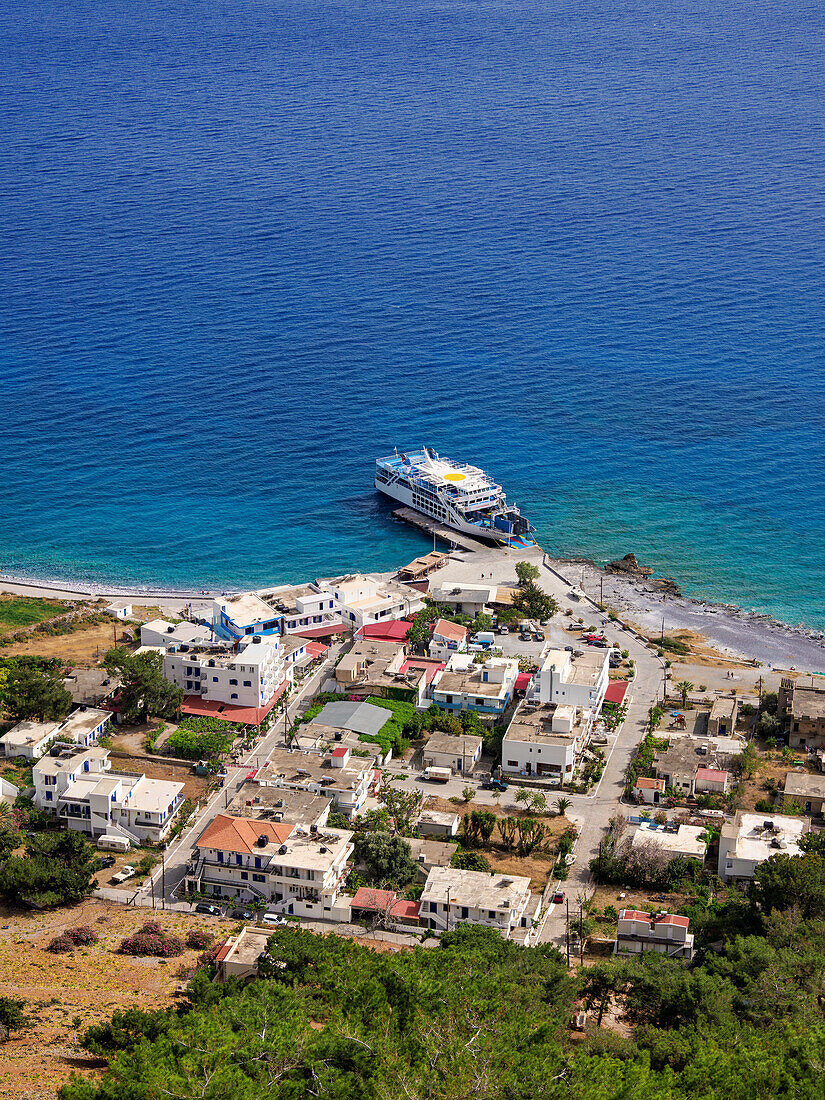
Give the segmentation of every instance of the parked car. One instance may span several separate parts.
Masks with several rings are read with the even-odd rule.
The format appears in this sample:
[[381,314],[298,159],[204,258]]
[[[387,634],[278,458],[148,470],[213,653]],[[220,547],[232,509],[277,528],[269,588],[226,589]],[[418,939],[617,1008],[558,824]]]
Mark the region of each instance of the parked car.
[[542,643],[545,639],[545,635],[541,630],[534,632],[534,640]]
[[119,884],[135,876],[137,872],[136,866],[126,864],[119,872],[112,876],[111,882]]
[[568,645],[564,647],[566,652],[574,653],[574,647],[570,645]]
[[505,625],[503,625],[498,628],[498,633],[501,635],[509,635],[510,632],[508,627]]
[[570,853],[564,857],[564,864],[568,867],[572,866],[576,861],[577,856],[573,853]]
[[221,910],[219,906],[209,903],[201,902],[195,905],[195,912],[208,915],[217,916],[221,916]]
[[116,862],[115,856],[106,856],[98,859],[97,862],[97,868],[102,870],[114,866]]
[[523,630],[519,636],[520,640],[525,641],[531,641],[531,635]]
[[561,903],[565,901],[566,895],[565,891],[556,891],[554,894],[552,899],[553,903],[557,904]]
[[233,918],[245,921],[250,921],[254,919],[255,914],[250,910],[242,908],[235,908],[232,912],[232,916]]
[[607,644],[604,640],[598,639],[588,640],[587,644],[599,648],[606,648]]
[[278,926],[285,925],[288,923],[282,915],[271,912],[266,912],[261,915],[260,920],[262,924],[273,926]]
[[509,784],[499,779],[491,779],[482,785],[484,789],[493,790],[502,793],[506,792],[509,788]]

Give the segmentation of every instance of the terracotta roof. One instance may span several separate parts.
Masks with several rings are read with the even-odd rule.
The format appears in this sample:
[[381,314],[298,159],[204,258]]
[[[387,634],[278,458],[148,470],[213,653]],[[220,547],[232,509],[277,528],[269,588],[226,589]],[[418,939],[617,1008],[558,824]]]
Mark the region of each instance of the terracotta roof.
[[409,900],[399,900],[391,907],[390,914],[392,917],[418,920],[420,913],[420,902]]
[[346,756],[350,751],[347,747],[339,746],[332,751],[331,756],[335,758],[341,758]]
[[316,657],[321,656],[328,651],[329,647],[317,642],[308,642],[306,648],[311,657]]
[[182,713],[194,716],[207,716],[233,723],[252,725],[259,725],[274,707],[289,685],[289,681],[285,679],[265,706],[257,708],[224,703],[214,700],[206,700],[196,695],[186,695],[181,706]]
[[295,825],[269,822],[218,814],[196,841],[197,846],[238,853],[253,854],[256,849],[256,842],[260,836],[265,835],[271,843],[281,845],[288,839]]
[[643,777],[639,777],[634,782],[634,787],[641,789],[656,789],[664,791],[666,789],[664,779]]
[[404,641],[413,623],[406,620],[390,620],[384,622],[364,625],[359,633],[365,638],[396,641]]
[[433,635],[437,634],[450,640],[458,642],[465,640],[467,633],[467,628],[445,619],[439,619],[434,623],[433,630]]
[[378,889],[367,887],[360,887],[352,898],[351,909],[385,910],[394,905],[396,898],[395,891]]
[[672,914],[667,914],[656,916],[644,911],[632,910],[625,909],[619,912],[619,919],[638,921],[649,923],[660,924],[674,925],[687,928],[689,925],[689,918]]
[[728,772],[724,770],[715,769],[703,767],[698,767],[696,773],[696,780],[716,782],[725,782],[728,776]]
[[654,919],[657,924],[663,924],[674,925],[686,928],[689,926],[689,918],[673,914],[669,914]]
[[609,683],[605,692],[604,701],[610,703],[621,704],[624,700],[629,684],[627,681],[614,680]]

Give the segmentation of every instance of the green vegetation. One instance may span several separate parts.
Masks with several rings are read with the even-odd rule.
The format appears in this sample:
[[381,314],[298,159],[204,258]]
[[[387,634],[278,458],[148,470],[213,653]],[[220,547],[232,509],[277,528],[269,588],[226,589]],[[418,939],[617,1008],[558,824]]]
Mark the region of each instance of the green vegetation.
[[558,610],[558,605],[554,599],[532,581],[527,581],[515,595],[513,601],[513,610],[528,618],[543,622],[551,618]]
[[169,737],[163,747],[166,754],[189,760],[213,760],[230,751],[237,731],[235,727],[214,718],[186,717]]
[[491,868],[490,864],[486,857],[480,852],[471,850],[466,850],[458,849],[451,859],[451,866],[458,869],[469,870],[481,872],[490,872]]
[[92,892],[98,855],[82,834],[69,831],[39,833],[25,840],[25,855],[10,855],[0,867],[0,895],[15,904],[30,904],[40,908],[71,904],[81,901]]
[[681,656],[686,656],[690,654],[691,650],[689,645],[680,639],[673,637],[664,636],[659,639],[657,644],[660,648]]
[[55,617],[65,613],[68,609],[69,605],[62,601],[48,599],[36,597],[14,596],[0,596],[0,632],[11,631],[27,627]]
[[5,674],[2,686],[2,703],[9,715],[16,721],[34,719],[42,721],[60,719],[68,713],[72,705],[72,698],[62,682],[62,667],[39,668],[31,664],[16,663],[4,670]]
[[104,664],[108,672],[121,678],[120,700],[121,714],[125,721],[132,723],[143,723],[151,716],[169,719],[177,716],[183,697],[183,691],[162,676],[162,656],[155,652],[132,654],[124,647],[117,646],[109,650],[104,658]]
[[4,1030],[7,1033],[23,1029],[30,1022],[23,1011],[26,1006],[26,1001],[0,995],[0,1038]]
[[354,839],[356,860],[365,867],[365,878],[369,884],[382,887],[400,888],[407,885],[415,878],[416,868],[412,860],[410,845],[401,837],[382,830],[370,830],[356,833]]
[[674,684],[682,699],[682,707],[686,709],[688,695],[694,688],[693,682],[686,680],[682,680]]
[[515,570],[519,585],[524,586],[532,581],[536,581],[540,575],[540,569],[535,565],[525,561],[521,561],[515,564]]

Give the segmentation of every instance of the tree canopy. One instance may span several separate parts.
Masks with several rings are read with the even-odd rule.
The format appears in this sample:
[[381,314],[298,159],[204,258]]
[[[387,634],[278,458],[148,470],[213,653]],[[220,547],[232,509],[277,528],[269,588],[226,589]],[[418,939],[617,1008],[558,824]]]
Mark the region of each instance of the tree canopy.
[[355,851],[357,859],[365,865],[367,879],[371,884],[401,887],[412,881],[415,876],[416,869],[411,857],[410,845],[401,837],[380,829],[355,834]]
[[526,585],[528,582],[537,580],[540,576],[540,572],[537,566],[532,563],[525,561],[516,562],[515,570],[518,581],[521,586]]
[[72,697],[62,682],[62,668],[36,668],[30,665],[18,665],[9,669],[3,688],[3,701],[8,712],[17,721],[32,719],[43,721],[60,719],[68,713],[72,705]]
[[27,903],[45,907],[70,904],[83,900],[93,890],[96,865],[96,852],[83,835],[77,832],[63,831],[39,833],[25,839],[25,855],[11,855],[0,867],[0,895],[17,904]]
[[554,599],[533,581],[528,581],[515,594],[512,605],[515,610],[528,618],[542,622],[551,618],[558,610],[558,605]]
[[105,668],[112,674],[117,674],[121,679],[120,700],[121,714],[126,721],[136,723],[143,722],[150,716],[173,718],[178,713],[183,697],[183,691],[164,677],[162,671],[162,656],[158,653],[152,652],[132,654],[125,647],[119,646],[108,650],[104,660]]

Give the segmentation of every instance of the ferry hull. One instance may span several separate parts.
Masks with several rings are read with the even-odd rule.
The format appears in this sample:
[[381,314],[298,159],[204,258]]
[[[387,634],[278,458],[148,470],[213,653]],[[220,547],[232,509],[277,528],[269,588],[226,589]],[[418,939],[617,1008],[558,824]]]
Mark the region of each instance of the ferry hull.
[[[459,515],[453,515],[448,518],[432,515],[413,502],[413,494],[410,488],[398,482],[389,485],[376,479],[374,485],[379,492],[441,525],[493,545],[507,545],[509,540],[506,532],[499,532],[467,522]],[[534,542],[528,532],[513,534],[510,538],[520,540],[522,544]]]

